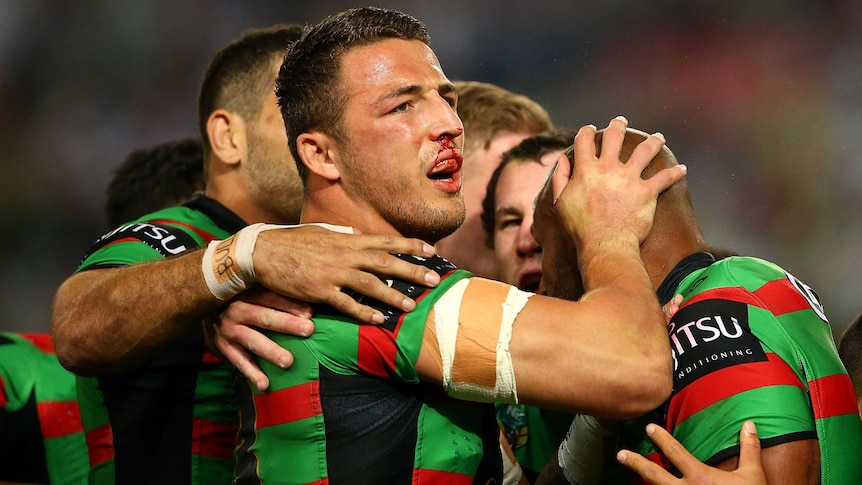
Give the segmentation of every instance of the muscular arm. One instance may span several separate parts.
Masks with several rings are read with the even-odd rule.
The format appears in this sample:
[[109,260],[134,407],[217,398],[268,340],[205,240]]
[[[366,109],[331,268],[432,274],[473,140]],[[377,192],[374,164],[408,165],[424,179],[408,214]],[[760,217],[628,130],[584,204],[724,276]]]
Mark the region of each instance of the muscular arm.
[[[583,127],[575,139],[575,168],[570,172],[567,162],[560,163],[552,177],[553,208],[559,215],[559,223],[574,242],[574,248],[554,248],[558,251],[576,250],[586,293],[577,303],[533,295],[514,320],[509,346],[518,399],[523,403],[614,418],[633,417],[657,406],[668,397],[671,387],[671,355],[666,331],[665,320],[639,253],[639,245],[650,229],[657,195],[683,176],[684,169],[665,170],[644,181],[640,175],[664,143],[661,136],[651,136],[637,147],[625,165],[618,161],[626,126],[625,118],[614,119],[605,132],[602,154],[597,157],[594,139],[595,127]],[[501,326],[495,312],[509,304],[506,286],[475,278],[467,287],[460,305],[453,371],[462,382],[495,384],[494,374],[478,363],[495,361],[501,345],[495,345]],[[426,340],[417,368],[424,379],[441,380],[434,342],[440,330],[440,318],[436,314],[427,320],[434,337]],[[552,207],[545,188],[537,203]],[[434,308],[438,314],[446,302],[445,297]]]
[[[164,346],[202,324],[203,318],[226,303],[212,296],[202,273],[203,250],[196,250],[172,258],[111,269],[96,269],[75,274],[62,284],[55,296],[51,326],[58,358],[66,368],[83,375],[98,375],[122,371],[138,365]],[[264,231],[254,245],[254,273],[261,284],[277,293],[306,301],[324,302],[362,321],[373,322],[382,317],[379,312],[350,298],[340,288],[349,288],[406,311],[412,310],[414,303],[399,292],[388,287],[371,273],[391,276],[428,285],[436,284],[439,280],[435,273],[428,279],[428,270],[396,258],[388,253],[403,253],[428,256],[434,249],[419,240],[394,237],[338,234],[316,226]],[[288,331],[309,322],[310,314],[293,316],[283,312],[272,320],[275,330]],[[289,353],[285,356],[276,360],[289,361]]]
[[202,317],[222,304],[208,290],[201,271],[202,250],[196,250],[180,257],[110,269],[97,269],[74,274],[62,284],[55,296],[52,313],[51,329],[58,358],[63,366],[81,375],[95,375],[122,371],[139,364],[161,347],[188,333],[201,324]]
[[[595,259],[588,271],[609,274],[596,279],[597,287],[576,303],[537,295],[531,297],[514,322],[510,347],[519,402],[545,407],[617,418],[633,417],[656,407],[667,398],[671,387],[671,362],[664,317],[643,271],[638,259],[620,252]],[[464,295],[459,332],[464,334],[456,345],[454,370],[465,381],[492,382],[493,367],[476,365],[476,361],[490,362],[494,353],[498,330],[492,327],[487,312],[465,312],[465,304],[487,302],[487,308],[500,305],[502,300],[491,301],[484,299],[488,294],[507,292],[510,286],[488,280],[472,279]],[[432,313],[426,326],[428,332],[416,367],[423,378],[442,383],[441,367],[437,346],[436,315]],[[479,332],[471,334],[472,326],[480,327]],[[462,354],[464,366],[457,366]]]

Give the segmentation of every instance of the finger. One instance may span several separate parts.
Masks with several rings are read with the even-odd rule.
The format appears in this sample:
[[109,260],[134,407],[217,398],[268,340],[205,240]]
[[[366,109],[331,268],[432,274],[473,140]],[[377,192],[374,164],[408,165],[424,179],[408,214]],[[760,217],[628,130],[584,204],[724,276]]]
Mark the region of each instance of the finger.
[[655,443],[668,459],[673,464],[684,474],[693,471],[693,467],[701,465],[701,462],[692,455],[669,433],[663,428],[654,424],[650,424],[646,426],[646,431],[651,440]]
[[687,167],[683,164],[664,169],[655,174],[646,181],[655,194],[659,194],[684,178],[687,172]]
[[[608,126],[604,131],[602,135],[602,144],[601,153],[598,159],[613,161],[619,164],[619,157],[625,136],[628,120],[623,116],[618,116],[610,121]],[[593,152],[595,155],[595,148]]]
[[332,292],[323,300],[328,304],[342,313],[357,320],[361,323],[380,324],[385,321],[383,313],[378,310],[366,305],[362,305],[345,293],[337,290]]
[[753,421],[748,420],[744,423],[740,433],[740,444],[739,469],[756,473],[763,474],[761,456],[761,444]]
[[596,127],[592,124],[581,127],[578,131],[574,140],[574,162],[575,170],[585,162],[596,160],[596,146],[595,139]]
[[557,162],[552,174],[551,177],[552,192],[554,196],[553,204],[556,205],[557,201],[568,183],[571,175],[571,164],[569,159],[565,155],[561,155]]
[[654,485],[664,485],[676,483],[678,480],[661,467],[655,463],[638,454],[628,450],[621,450],[617,455],[617,460],[622,464],[636,473],[646,481]]
[[672,299],[663,306],[663,311],[668,322],[675,314],[678,310],[683,300],[683,296],[680,294],[676,294]]
[[660,133],[654,133],[638,144],[634,149],[631,155],[625,165],[627,169],[636,171],[640,175],[661,150],[665,143],[664,135]]
[[[371,273],[383,278],[404,280],[428,287],[436,286],[440,280],[440,276],[434,271],[426,267],[406,261],[386,252],[376,251],[366,251],[362,254],[357,255],[358,267],[366,272],[363,280],[371,276],[366,273]],[[362,287],[357,287],[356,290],[369,296],[373,296],[364,292]],[[374,279],[379,282],[379,278]]]
[[349,235],[339,235],[343,237],[351,237],[352,242],[357,243],[357,249],[380,250],[389,253],[396,253],[407,254],[424,257],[430,257],[435,254],[435,250],[433,246],[421,240],[413,238],[408,238],[392,235],[375,235],[363,236],[359,238],[353,238]]
[[241,346],[229,344],[225,342],[220,343],[217,339],[217,344],[222,354],[240,373],[260,391],[265,391],[269,386],[269,381],[266,375],[260,369],[247,352]]

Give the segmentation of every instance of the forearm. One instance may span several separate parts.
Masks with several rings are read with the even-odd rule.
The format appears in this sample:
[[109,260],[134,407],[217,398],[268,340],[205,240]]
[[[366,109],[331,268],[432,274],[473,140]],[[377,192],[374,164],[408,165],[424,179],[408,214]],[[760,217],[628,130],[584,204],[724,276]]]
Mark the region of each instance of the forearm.
[[664,318],[640,259],[623,252],[608,253],[593,257],[583,268],[590,289],[578,303],[534,296],[514,324],[512,344],[519,395],[525,403],[620,419],[633,417],[654,408],[668,397],[671,386],[671,356]]
[[63,365],[74,372],[85,375],[95,375],[122,371],[139,364],[157,351],[200,325],[203,317],[221,304],[208,290],[201,269],[201,251],[195,251],[176,258],[109,269],[85,271],[72,276],[63,283],[55,297],[52,314],[51,329],[58,357]]

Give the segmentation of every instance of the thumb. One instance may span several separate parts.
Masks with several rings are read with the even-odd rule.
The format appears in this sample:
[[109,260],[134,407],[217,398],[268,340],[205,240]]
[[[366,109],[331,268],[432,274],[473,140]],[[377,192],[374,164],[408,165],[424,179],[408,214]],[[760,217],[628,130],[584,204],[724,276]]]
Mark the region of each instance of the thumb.
[[762,468],[761,457],[761,444],[757,434],[756,428],[754,422],[747,419],[744,423],[740,433],[740,444],[739,469],[753,469]]

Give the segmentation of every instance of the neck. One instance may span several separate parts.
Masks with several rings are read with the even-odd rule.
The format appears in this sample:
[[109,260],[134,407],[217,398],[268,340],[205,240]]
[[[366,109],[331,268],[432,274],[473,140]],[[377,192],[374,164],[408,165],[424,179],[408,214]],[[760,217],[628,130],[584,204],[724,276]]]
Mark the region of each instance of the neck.
[[708,252],[709,248],[699,231],[677,231],[672,234],[657,235],[652,233],[641,246],[641,255],[648,273],[655,289],[659,287],[668,274],[681,260],[690,255],[699,252]]
[[338,184],[332,183],[316,183],[312,179],[307,187],[300,222],[304,224],[309,223],[325,223],[353,227],[355,232],[370,235],[402,235],[397,230],[363,202],[354,200],[348,196]]

